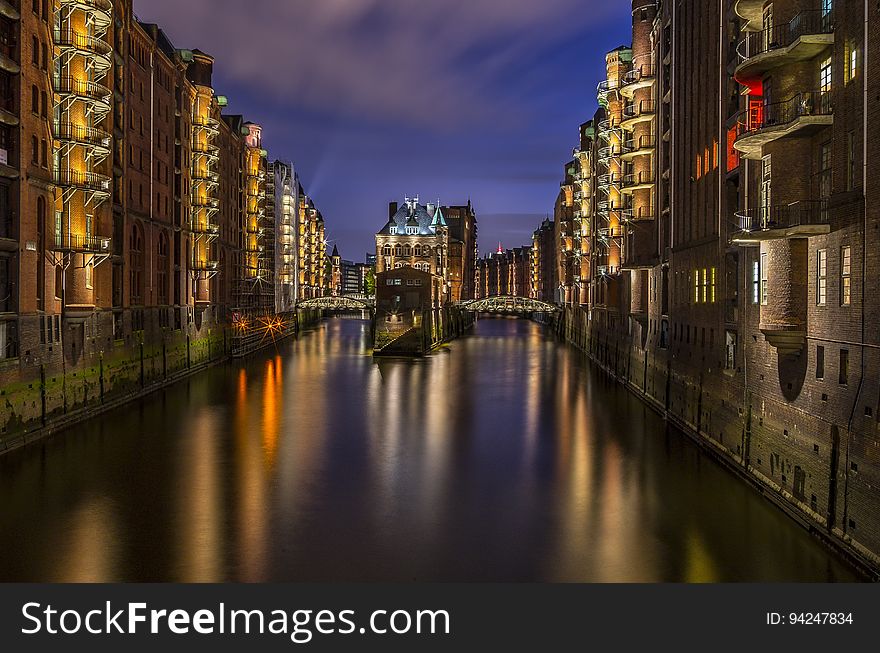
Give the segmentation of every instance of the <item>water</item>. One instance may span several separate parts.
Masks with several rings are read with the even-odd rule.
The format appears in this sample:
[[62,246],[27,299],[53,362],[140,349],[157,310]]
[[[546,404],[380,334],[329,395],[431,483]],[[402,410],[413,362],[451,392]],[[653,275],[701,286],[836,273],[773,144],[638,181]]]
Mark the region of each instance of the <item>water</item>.
[[315,331],[250,360],[213,369],[131,405],[92,420],[60,436],[0,458],[0,580],[9,581],[801,581],[853,580],[853,572],[801,529],[618,386],[590,367],[576,350],[547,338],[536,323],[513,320],[480,320],[472,334],[426,360],[374,362],[366,353],[367,323],[353,320],[330,320]]

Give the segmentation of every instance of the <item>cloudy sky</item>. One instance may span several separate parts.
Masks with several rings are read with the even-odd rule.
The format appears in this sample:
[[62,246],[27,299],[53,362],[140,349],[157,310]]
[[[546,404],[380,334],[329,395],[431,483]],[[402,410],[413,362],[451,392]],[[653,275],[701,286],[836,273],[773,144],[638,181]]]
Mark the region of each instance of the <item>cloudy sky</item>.
[[478,212],[481,250],[523,245],[544,215],[551,214],[564,164],[577,140],[577,126],[595,112],[595,87],[602,75],[604,53],[628,40],[631,17],[626,0],[134,0],[139,19],[160,24],[178,48],[200,49],[216,56],[215,89],[230,99],[229,111],[264,125],[264,142],[273,158],[294,160],[305,186],[326,218],[329,238],[338,243],[343,257],[359,261],[374,248],[373,236],[387,218],[387,203],[411,195],[448,204],[465,203],[470,197]]

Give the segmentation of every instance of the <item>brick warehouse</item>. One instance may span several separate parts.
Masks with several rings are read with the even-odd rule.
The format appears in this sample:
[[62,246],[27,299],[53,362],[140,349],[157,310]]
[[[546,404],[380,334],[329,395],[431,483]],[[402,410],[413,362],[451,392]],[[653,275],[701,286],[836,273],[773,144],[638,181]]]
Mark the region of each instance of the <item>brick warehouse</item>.
[[633,0],[632,42],[607,55],[607,78],[599,85],[599,111],[582,125],[574,162],[568,164],[558,211],[560,285],[567,305],[564,327],[569,338],[638,393],[814,529],[877,569],[880,557],[880,332],[875,326],[880,304],[864,281],[877,274],[879,241],[875,175],[878,84],[878,8],[861,0],[687,0],[680,2]]
[[227,100],[213,88],[213,57],[199,51],[177,49],[158,26],[137,21],[131,0],[2,0],[0,8],[0,374],[0,440],[60,420],[96,403],[130,395],[227,354],[232,315],[283,312],[298,298],[275,290],[276,283],[288,283],[299,265],[294,237],[310,234],[306,248],[316,263],[309,296],[330,292],[323,270],[324,231],[312,228],[314,208],[310,200],[308,221],[296,211],[282,211],[283,225],[276,225],[276,208],[292,205],[288,195],[303,196],[298,175],[276,184],[260,126],[223,112]]

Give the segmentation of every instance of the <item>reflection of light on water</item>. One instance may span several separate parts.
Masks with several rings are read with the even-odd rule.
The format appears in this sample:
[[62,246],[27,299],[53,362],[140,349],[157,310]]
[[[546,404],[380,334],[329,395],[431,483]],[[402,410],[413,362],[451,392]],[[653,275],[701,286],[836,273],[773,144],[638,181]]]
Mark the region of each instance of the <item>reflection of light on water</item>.
[[278,442],[279,418],[279,398],[281,391],[281,365],[280,357],[275,360],[267,361],[263,392],[262,425],[263,448],[267,470],[271,469],[274,464]]
[[84,499],[71,515],[67,523],[59,526],[64,535],[59,541],[57,556],[59,560],[59,569],[54,580],[65,583],[91,583],[124,581],[116,570],[119,544],[116,526],[118,517],[109,498],[96,496]]
[[683,582],[690,583],[711,583],[720,582],[717,566],[700,533],[691,523],[687,530],[685,553],[685,568]]
[[177,530],[182,536],[177,545],[178,553],[182,560],[179,565],[183,575],[179,580],[183,582],[216,582],[224,578],[222,570],[222,547],[220,499],[219,492],[221,470],[218,459],[216,434],[222,430],[215,412],[202,408],[194,414],[188,425],[188,435],[181,447],[181,464],[185,472],[181,474],[181,493],[177,517],[178,523]]

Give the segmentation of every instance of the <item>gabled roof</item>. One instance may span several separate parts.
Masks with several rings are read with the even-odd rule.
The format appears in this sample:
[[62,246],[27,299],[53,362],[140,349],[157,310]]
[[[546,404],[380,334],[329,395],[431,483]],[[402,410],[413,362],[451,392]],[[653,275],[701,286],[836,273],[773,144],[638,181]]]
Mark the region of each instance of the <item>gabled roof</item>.
[[407,227],[418,229],[418,236],[435,236],[437,227],[446,227],[446,222],[441,210],[438,206],[431,204],[421,205],[417,200],[407,199],[394,216],[390,218],[387,224],[376,235],[392,235],[391,231],[392,227],[397,227],[397,234],[404,235]]

